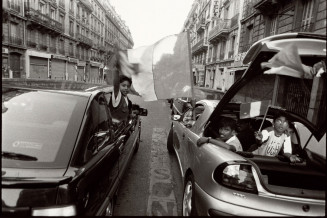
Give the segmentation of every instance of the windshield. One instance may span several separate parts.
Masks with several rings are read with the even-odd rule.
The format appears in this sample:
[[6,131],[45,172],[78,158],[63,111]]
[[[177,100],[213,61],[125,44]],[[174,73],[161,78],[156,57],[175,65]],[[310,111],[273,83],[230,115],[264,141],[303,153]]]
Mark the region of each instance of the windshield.
[[[66,166],[69,159],[68,155],[73,148],[86,105],[88,99],[84,97],[41,91],[22,90],[16,89],[2,88],[2,152],[7,152],[1,159],[10,161],[12,159],[19,162],[23,162],[21,166],[26,166],[29,164],[41,166],[49,166],[58,167],[59,165]],[[29,159],[34,158],[35,161],[25,161]]]

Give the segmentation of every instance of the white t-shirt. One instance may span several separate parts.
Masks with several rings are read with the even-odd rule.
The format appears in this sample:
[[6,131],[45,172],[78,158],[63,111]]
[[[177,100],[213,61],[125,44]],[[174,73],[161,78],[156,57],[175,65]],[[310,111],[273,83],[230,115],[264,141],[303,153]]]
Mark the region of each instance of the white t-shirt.
[[225,143],[226,143],[235,147],[236,151],[243,151],[242,145],[241,144],[239,140],[236,136],[232,136],[232,137],[228,139]]
[[275,135],[273,128],[272,130],[263,130],[262,133],[263,136],[262,141],[266,141],[256,150],[251,153],[255,154],[269,156],[277,156],[283,146],[283,148],[284,153],[292,153],[292,149],[290,136],[288,136],[284,133],[280,136],[279,137]]

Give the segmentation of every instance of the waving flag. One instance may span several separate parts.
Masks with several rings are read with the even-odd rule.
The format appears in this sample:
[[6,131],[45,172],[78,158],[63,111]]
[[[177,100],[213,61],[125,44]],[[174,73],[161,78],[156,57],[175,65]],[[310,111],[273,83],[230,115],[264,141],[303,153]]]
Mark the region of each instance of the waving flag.
[[240,107],[240,119],[243,119],[250,118],[262,115],[265,115],[270,103],[270,100],[264,100],[266,101],[261,101],[246,103],[241,104]]
[[312,79],[313,77],[312,67],[307,66],[303,64],[302,65],[301,59],[299,55],[297,47],[293,44],[290,44],[284,48],[275,55],[267,62],[261,63],[261,65],[263,68],[267,67],[271,69],[265,71],[264,74],[273,74],[284,75],[299,78]]
[[155,44],[127,50],[128,62],[133,65],[137,65],[138,67],[137,73],[132,73],[133,85],[135,89],[142,97],[146,101],[152,101],[160,99],[165,99],[181,97],[193,97],[193,84],[191,74],[191,63],[190,50],[187,32],[183,32],[179,34],[168,36],[160,40]]

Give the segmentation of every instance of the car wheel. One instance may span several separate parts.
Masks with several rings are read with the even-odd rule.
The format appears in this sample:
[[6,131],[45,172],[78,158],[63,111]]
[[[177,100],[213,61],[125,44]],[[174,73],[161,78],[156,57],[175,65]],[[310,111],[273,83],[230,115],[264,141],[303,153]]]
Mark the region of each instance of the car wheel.
[[189,175],[186,180],[185,183],[183,196],[182,209],[183,216],[193,216],[197,215],[195,208],[195,203],[194,198],[195,200],[194,184],[194,180],[193,175]]
[[173,141],[173,129],[171,128],[168,135],[167,142],[167,149],[169,153],[173,153],[174,152]]
[[137,153],[137,152],[139,148],[140,142],[141,128],[139,130],[138,140],[137,138],[135,149],[134,152],[134,154]]

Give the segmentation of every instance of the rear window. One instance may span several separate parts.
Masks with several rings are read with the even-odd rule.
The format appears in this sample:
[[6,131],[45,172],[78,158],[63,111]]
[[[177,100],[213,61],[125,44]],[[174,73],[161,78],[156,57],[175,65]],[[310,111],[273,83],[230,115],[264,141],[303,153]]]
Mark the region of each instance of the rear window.
[[[2,88],[2,152],[7,152],[11,154],[20,154],[33,157],[34,161],[26,161],[24,157],[15,159],[15,162],[23,162],[21,166],[32,165],[47,165],[58,166],[68,162],[70,156],[75,142],[78,131],[88,99],[84,97],[41,91],[34,91]],[[5,158],[2,159],[8,160],[16,158]]]

